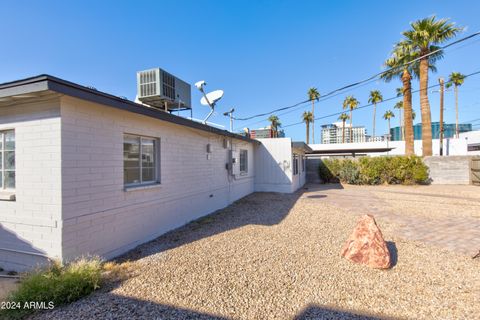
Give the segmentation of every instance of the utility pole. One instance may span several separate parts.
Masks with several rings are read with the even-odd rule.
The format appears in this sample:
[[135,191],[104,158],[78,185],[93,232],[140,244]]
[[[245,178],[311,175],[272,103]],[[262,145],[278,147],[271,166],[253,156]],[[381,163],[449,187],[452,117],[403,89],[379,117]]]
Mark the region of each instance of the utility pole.
[[439,78],[440,90],[440,127],[439,138],[440,152],[440,156],[443,156],[443,141],[444,133],[443,122],[444,102],[444,80],[443,78]]
[[229,116],[230,122],[230,132],[233,132],[233,122],[234,118],[233,117],[233,112],[236,110],[233,108],[229,111],[222,114],[225,116]]

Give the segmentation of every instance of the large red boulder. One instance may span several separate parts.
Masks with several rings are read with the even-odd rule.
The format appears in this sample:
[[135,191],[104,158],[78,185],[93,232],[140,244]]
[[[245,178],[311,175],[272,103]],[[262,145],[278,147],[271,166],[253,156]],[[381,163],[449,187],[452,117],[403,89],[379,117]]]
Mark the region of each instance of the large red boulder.
[[364,215],[359,220],[353,232],[345,244],[341,252],[341,256],[353,262],[364,264],[373,268],[386,269],[391,267],[390,253],[380,230],[377,225],[373,216],[369,215]]

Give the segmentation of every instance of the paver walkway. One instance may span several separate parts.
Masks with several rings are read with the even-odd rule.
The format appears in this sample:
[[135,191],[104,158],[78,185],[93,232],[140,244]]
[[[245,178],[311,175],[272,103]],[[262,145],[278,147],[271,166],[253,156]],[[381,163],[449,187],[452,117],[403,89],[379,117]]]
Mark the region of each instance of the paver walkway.
[[[470,192],[470,196],[464,196],[452,194],[443,194],[437,191],[439,189],[422,186],[422,192],[403,191],[401,186],[376,186],[372,187],[362,186],[347,186],[343,187],[339,185],[308,185],[308,191],[303,196],[304,198],[317,199],[348,210],[353,214],[371,214],[376,217],[380,217],[399,225],[397,233],[401,238],[419,241],[456,252],[472,256],[480,250],[480,188],[473,186],[455,186],[464,190],[470,191],[478,189],[478,197],[475,197],[476,192]],[[414,201],[415,205],[424,207],[419,210],[428,213],[428,215],[417,214],[396,208],[392,208],[390,201],[396,200],[400,196],[403,201],[410,202]],[[441,211],[444,206],[450,202],[458,208],[449,214],[443,213],[435,217],[435,212]],[[465,215],[456,214],[462,205],[476,210],[477,214]],[[376,196],[379,192],[388,194],[387,199]],[[454,201],[461,200],[460,204]],[[437,203],[441,199],[443,203]]]

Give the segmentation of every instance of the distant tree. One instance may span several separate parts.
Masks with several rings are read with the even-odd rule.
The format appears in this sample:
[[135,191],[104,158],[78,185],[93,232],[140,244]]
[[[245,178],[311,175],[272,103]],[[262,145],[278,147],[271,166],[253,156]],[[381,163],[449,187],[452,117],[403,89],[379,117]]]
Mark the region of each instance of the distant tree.
[[345,129],[346,119],[347,121],[350,117],[345,113],[343,113],[339,116],[338,120],[341,120],[342,122],[342,143],[345,143]]
[[357,108],[359,104],[359,101],[351,95],[350,95],[346,97],[343,103],[343,109],[349,109],[350,111],[350,116],[349,114],[350,122],[350,127],[351,125],[350,132],[350,142],[353,142],[353,123],[352,119],[353,117],[353,113],[352,115],[353,110]]
[[399,101],[395,104],[394,108],[399,110],[399,119],[401,134],[401,139],[403,142],[404,138],[404,125],[402,121],[402,117],[403,101]]
[[404,88],[400,87],[398,88],[396,88],[396,96],[399,97],[403,96],[403,94]]
[[376,107],[377,103],[379,103],[383,101],[383,97],[380,91],[378,90],[373,90],[372,92],[371,90],[369,97],[368,102],[373,104],[374,105],[373,112],[373,124],[372,137],[375,138],[375,131],[376,111]]
[[312,102],[312,114],[313,118],[312,125],[312,143],[315,143],[315,126],[314,122],[315,118],[315,101],[318,101],[320,97],[320,94],[317,88],[312,87],[307,92],[309,100]]
[[302,115],[302,119],[304,123],[305,121],[306,127],[306,143],[309,144],[309,139],[310,127],[309,129],[310,123],[314,122],[313,121],[313,116],[312,112],[308,111],[304,111]]
[[459,118],[458,97],[458,87],[462,85],[466,76],[458,72],[452,72],[449,77],[449,79],[446,85],[447,88],[449,88],[453,85],[454,86],[455,96],[455,100],[456,120],[456,138],[459,138]]
[[390,127],[391,129],[390,123],[390,119],[396,116],[394,114],[391,110],[387,110],[383,116],[384,119],[388,121],[388,140],[390,140]]
[[278,127],[282,126],[281,125],[281,121],[280,123],[278,116],[274,115],[271,115],[268,119],[269,123],[270,122],[272,130],[273,130],[273,137],[276,138],[278,137]]

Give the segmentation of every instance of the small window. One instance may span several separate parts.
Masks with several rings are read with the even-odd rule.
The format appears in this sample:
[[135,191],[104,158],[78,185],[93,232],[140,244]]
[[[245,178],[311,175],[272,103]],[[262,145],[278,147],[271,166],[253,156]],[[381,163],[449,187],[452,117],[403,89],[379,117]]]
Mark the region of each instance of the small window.
[[124,182],[125,186],[131,186],[158,183],[159,181],[158,158],[159,150],[159,140],[154,138],[145,137],[125,134],[124,137]]
[[298,174],[298,156],[296,155],[294,155],[293,160],[293,174],[296,175]]
[[6,131],[0,131],[0,190],[15,190],[15,134],[14,130],[8,130]]
[[246,150],[240,150],[240,173],[247,173],[248,171],[248,151]]

